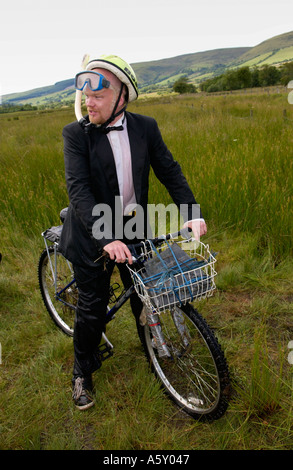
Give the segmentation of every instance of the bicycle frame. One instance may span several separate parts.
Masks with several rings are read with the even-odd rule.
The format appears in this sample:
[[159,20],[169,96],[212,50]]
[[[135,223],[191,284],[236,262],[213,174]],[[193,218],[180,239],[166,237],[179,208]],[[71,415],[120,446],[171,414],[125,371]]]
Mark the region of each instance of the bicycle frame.
[[115,314],[130,297],[135,290],[133,285],[128,288],[128,289],[123,291],[116,300],[116,301],[112,308],[109,308],[109,309],[106,316],[106,323],[108,323],[113,318]]
[[[76,306],[66,301],[63,295],[75,282],[74,276],[69,283],[58,291],[57,257],[59,236],[58,229],[61,227],[53,227],[58,231],[51,230],[50,238],[46,236],[46,232],[42,233],[46,248],[54,283],[54,296],[56,300],[76,311]],[[176,238],[184,231],[186,239],[190,239],[190,234],[188,237],[188,232],[184,229],[183,231],[156,238],[152,240],[148,240],[132,245],[128,245],[133,255],[133,261],[138,268],[142,268],[146,259],[147,249],[147,244],[155,243],[157,247],[163,244],[168,239]],[[170,354],[161,333],[160,321],[158,316],[160,312],[152,305],[143,301],[148,312],[147,321],[154,337],[156,338],[160,350],[159,354],[162,356],[170,356]],[[109,300],[111,304],[111,298],[113,294],[115,298],[115,304],[110,308],[108,304],[105,323],[109,323],[115,316],[118,311],[136,290],[134,282],[128,289],[124,289],[122,293],[116,299],[113,287],[115,283],[110,286],[109,292],[110,296]],[[49,246],[47,242],[48,238],[54,245],[54,266],[53,266],[49,252]],[[65,259],[72,275],[74,274],[69,261]],[[104,333],[103,337],[106,342],[113,347]],[[138,249],[142,250],[139,255]],[[113,293],[111,295],[111,288]]]

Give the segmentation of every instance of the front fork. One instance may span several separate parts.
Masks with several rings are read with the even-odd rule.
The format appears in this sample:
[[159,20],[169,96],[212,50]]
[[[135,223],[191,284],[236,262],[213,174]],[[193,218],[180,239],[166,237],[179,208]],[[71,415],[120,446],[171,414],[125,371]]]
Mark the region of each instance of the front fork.
[[157,349],[159,357],[171,357],[171,354],[165,340],[161,326],[159,316],[156,312],[156,311],[151,312],[149,311],[146,316],[147,322],[152,334],[154,346]]
[[[154,346],[157,349],[159,357],[165,357],[172,358],[175,352],[175,357],[179,352],[173,351],[172,355],[166,341],[162,329],[160,320],[160,316],[155,310],[151,312],[147,312],[146,317],[147,322],[152,334]],[[183,350],[187,350],[190,345],[190,335],[184,317],[179,309],[175,308],[171,309],[171,315],[175,326],[179,334]],[[182,355],[182,352],[179,354]]]
[[186,350],[190,345],[191,341],[191,340],[189,331],[184,317],[179,309],[175,307],[171,311],[171,313],[174,323],[179,334],[183,345]]

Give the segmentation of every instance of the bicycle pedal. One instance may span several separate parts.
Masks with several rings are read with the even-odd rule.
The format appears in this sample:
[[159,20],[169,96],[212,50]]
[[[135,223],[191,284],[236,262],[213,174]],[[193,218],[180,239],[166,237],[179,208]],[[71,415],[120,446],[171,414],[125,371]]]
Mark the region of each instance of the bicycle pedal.
[[109,344],[105,343],[104,343],[100,345],[98,349],[98,354],[101,361],[103,361],[113,356],[113,349]]

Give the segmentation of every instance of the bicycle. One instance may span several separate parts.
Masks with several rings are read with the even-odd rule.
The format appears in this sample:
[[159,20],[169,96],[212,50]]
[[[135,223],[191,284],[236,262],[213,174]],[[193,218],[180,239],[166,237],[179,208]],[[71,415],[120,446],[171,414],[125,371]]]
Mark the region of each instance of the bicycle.
[[[116,282],[110,286],[110,301],[108,307],[106,323],[112,320],[133,292],[136,291],[144,305],[138,328],[138,334],[151,369],[169,397],[177,406],[196,419],[204,418],[210,421],[221,418],[227,410],[231,389],[228,365],[221,347],[213,331],[205,320],[190,303],[212,295],[216,287],[214,280],[216,273],[214,266],[216,259],[207,246],[182,231],[175,234],[170,234],[130,246],[133,256],[133,264],[127,264],[134,284],[127,290],[123,290],[118,297],[115,292],[120,286]],[[62,225],[52,227],[42,233],[45,244],[45,248],[40,257],[38,268],[39,286],[45,306],[54,323],[68,336],[73,336],[75,311],[78,300],[78,292],[71,264],[58,250],[58,243],[62,229]],[[100,348],[100,358],[102,362],[113,355],[113,345],[104,333]],[[62,223],[65,215],[63,210],[60,215]]]

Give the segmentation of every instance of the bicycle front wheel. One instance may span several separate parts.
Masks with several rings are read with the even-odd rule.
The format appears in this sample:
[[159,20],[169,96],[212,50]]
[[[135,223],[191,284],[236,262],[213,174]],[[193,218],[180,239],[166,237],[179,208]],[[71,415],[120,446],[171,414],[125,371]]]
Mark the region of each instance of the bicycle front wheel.
[[140,335],[147,357],[155,374],[172,400],[181,408],[196,419],[201,418],[212,420],[220,418],[225,412],[227,408],[230,389],[229,371],[224,355],[214,333],[202,317],[190,304],[161,313],[158,318],[160,325],[160,337],[164,344],[164,348],[158,346],[158,336],[154,334],[153,326],[147,324],[141,328]]
[[65,333],[70,336],[73,336],[73,332],[76,306],[78,299],[78,292],[73,273],[72,267],[70,262],[64,258],[62,254],[57,250],[55,246],[51,246],[43,251],[39,259],[38,272],[39,285],[42,297],[47,310],[54,323]]

